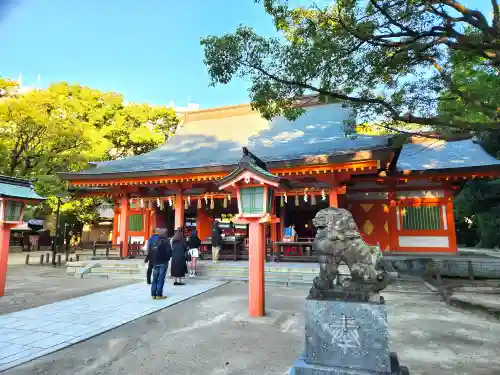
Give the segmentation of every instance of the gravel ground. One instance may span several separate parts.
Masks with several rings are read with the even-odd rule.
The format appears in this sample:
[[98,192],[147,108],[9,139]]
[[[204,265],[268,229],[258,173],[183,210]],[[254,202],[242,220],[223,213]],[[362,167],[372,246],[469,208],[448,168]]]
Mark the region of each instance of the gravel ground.
[[[98,374],[165,374],[220,375],[227,374],[284,375],[303,349],[304,324],[302,310],[308,286],[290,287],[268,286],[266,304],[268,316],[260,319],[250,319],[247,314],[248,285],[238,283],[230,283],[192,299],[137,320],[96,337],[7,371],[8,375],[44,374],[48,375],[69,374],[81,375]],[[500,375],[500,359],[498,352],[500,337],[500,322],[466,311],[449,306],[417,280],[398,282],[383,293],[388,305],[391,349],[397,352],[403,365],[408,366],[412,375]]]
[[7,279],[5,296],[0,297],[0,315],[22,310],[81,296],[128,284],[138,281],[120,280],[94,279],[80,279],[66,275],[66,267],[55,268],[51,266],[17,265],[9,265],[7,273]]

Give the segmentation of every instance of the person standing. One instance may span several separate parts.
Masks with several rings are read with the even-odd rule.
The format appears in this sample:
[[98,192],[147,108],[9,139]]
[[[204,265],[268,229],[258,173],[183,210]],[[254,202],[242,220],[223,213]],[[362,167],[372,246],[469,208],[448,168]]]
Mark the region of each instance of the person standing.
[[171,275],[174,279],[174,285],[184,285],[183,280],[182,280],[185,276],[187,269],[187,253],[188,249],[187,244],[184,238],[182,228],[178,228],[174,234],[171,240],[172,252]]
[[191,277],[195,277],[196,275],[196,268],[197,260],[199,256],[199,248],[201,244],[201,241],[197,234],[197,230],[193,230],[190,237],[189,236],[188,242],[187,244],[189,249],[189,253],[191,257],[189,273],[190,278]]
[[152,260],[151,259],[151,253],[152,244],[158,245],[158,242],[160,230],[159,228],[156,228],[153,232],[152,236],[149,238],[147,248],[148,252],[146,256],[145,261],[148,265],[147,272],[147,284],[151,284],[151,278],[153,270],[154,264]]
[[211,242],[212,246],[212,259],[213,263],[217,263],[219,259],[220,247],[221,247],[222,239],[221,234],[222,236],[222,231],[217,220],[216,219],[213,223]]
[[168,297],[163,295],[163,290],[168,264],[172,256],[172,251],[170,243],[167,238],[165,231],[161,230],[158,237],[151,241],[149,256],[149,261],[153,263],[153,277],[151,285],[151,294],[153,299],[164,299]]

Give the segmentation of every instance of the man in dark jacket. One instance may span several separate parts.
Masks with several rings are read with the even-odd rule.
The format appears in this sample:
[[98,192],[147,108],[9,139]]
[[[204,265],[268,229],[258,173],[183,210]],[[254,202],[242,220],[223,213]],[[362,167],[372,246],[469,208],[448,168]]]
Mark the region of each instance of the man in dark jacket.
[[217,220],[216,219],[213,223],[212,234],[211,238],[212,250],[212,257],[213,263],[217,263],[219,258],[220,247],[222,242],[222,238],[221,237],[222,231]]
[[151,294],[153,299],[163,299],[168,298],[163,295],[163,288],[168,264],[172,256],[172,251],[170,242],[166,236],[166,231],[161,230],[159,234],[159,237],[152,242],[150,250],[151,251],[150,262],[152,261],[154,265],[153,272],[153,279],[151,285]]
[[147,284],[151,284],[151,278],[153,270],[154,265],[152,261],[151,260],[151,244],[156,242],[160,237],[159,236],[159,232],[160,232],[159,228],[156,228],[153,232],[152,236],[149,238],[147,247],[148,251],[147,255],[145,259],[145,263],[148,263],[147,274]]

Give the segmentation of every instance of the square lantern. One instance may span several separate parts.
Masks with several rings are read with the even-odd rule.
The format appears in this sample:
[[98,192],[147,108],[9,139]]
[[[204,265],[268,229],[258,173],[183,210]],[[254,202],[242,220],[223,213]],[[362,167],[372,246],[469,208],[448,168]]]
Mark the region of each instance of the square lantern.
[[244,148],[242,157],[237,168],[232,171],[229,175],[218,181],[217,185],[219,190],[225,190],[237,194],[239,213],[237,219],[264,219],[268,220],[273,214],[273,207],[275,190],[282,191],[288,188],[287,181],[278,176],[274,175],[268,171],[264,162]]
[[4,199],[0,202],[1,204],[1,218],[2,222],[9,223],[15,223],[22,222],[25,204],[24,202],[15,200],[8,199]]
[[254,187],[240,187],[240,216],[250,216],[263,215],[269,212],[269,199],[267,199],[268,188],[263,186],[258,186]]

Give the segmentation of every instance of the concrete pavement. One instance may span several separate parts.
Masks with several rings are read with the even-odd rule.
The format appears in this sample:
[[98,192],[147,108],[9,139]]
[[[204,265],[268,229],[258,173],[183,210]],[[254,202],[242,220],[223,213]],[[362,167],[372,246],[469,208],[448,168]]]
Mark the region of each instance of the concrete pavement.
[[150,295],[149,286],[143,282],[46,305],[0,316],[0,371],[2,371],[69,346],[180,302],[224,284],[216,281],[198,280],[189,280],[188,285],[175,287],[167,283],[164,292],[169,298],[162,300],[152,300]]

